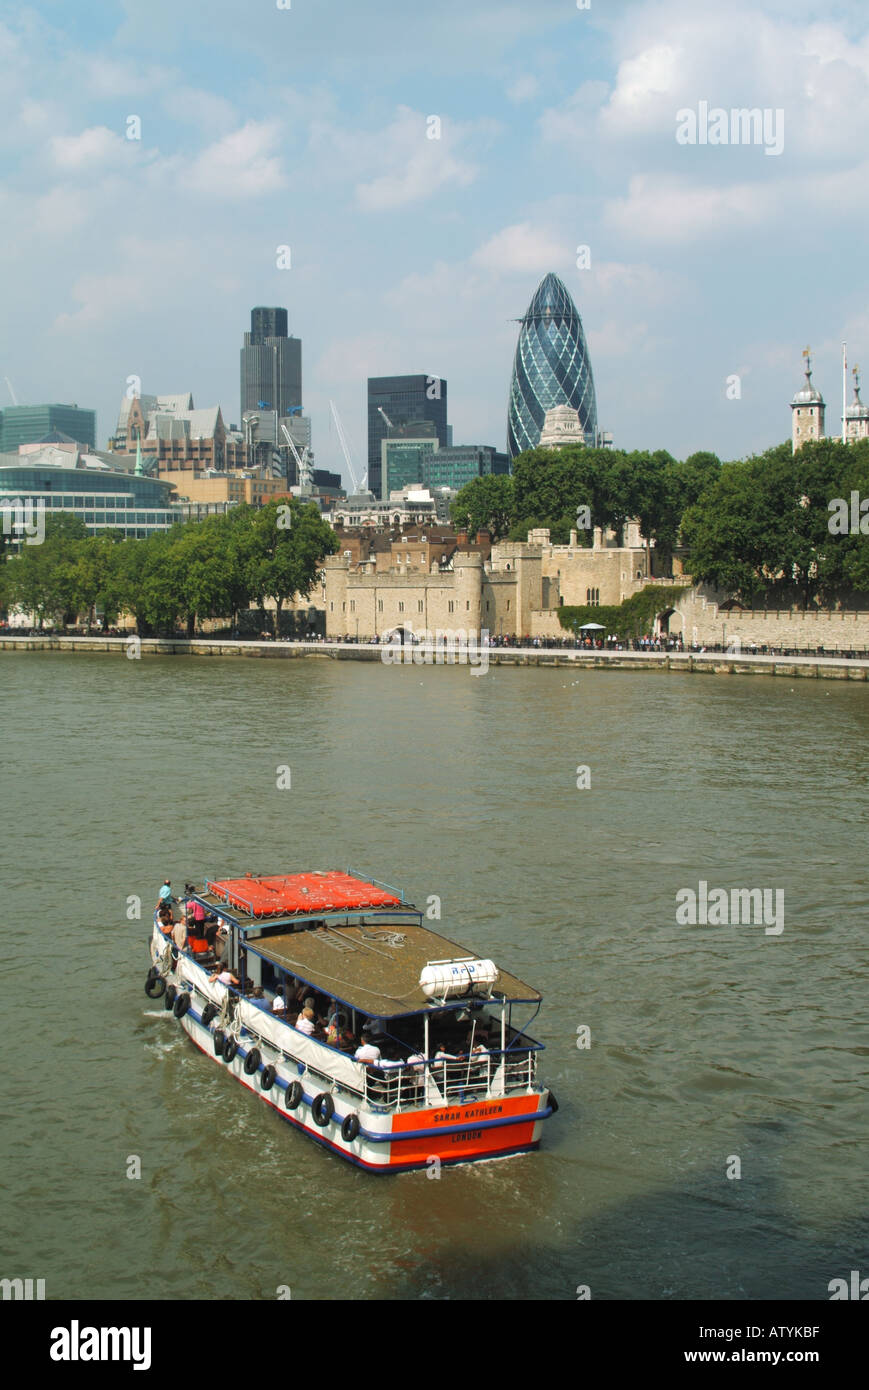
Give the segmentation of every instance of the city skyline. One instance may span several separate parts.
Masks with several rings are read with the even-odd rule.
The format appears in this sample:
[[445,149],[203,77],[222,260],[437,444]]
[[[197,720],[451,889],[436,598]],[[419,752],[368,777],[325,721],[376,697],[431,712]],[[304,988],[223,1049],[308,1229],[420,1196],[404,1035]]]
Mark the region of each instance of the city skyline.
[[[126,0],[67,15],[44,3],[0,25],[6,68],[4,166],[6,293],[1,313],[6,349],[0,368],[20,402],[75,401],[98,412],[98,445],[104,445],[130,375],[148,392],[184,391],[221,404],[227,424],[237,423],[238,335],[253,305],[287,305],[290,333],[305,341],[305,401],[318,466],[346,472],[328,406],[335,399],[356,460],[366,458],[366,379],[425,370],[450,381],[454,440],[505,448],[505,413],[518,317],[544,274],[562,278],[582,317],[595,374],[600,419],[620,447],[663,447],[682,457],[701,447],[735,458],[785,439],[800,348],[812,341],[816,379],[833,402],[842,339],[860,356],[869,328],[855,246],[866,198],[864,113],[869,113],[869,41],[862,7],[844,2],[820,23],[805,0],[767,0],[754,7],[626,3],[572,10],[560,0],[464,6],[445,0],[434,16],[382,0],[369,13],[338,3],[327,16],[302,6],[243,15],[229,0],[195,0],[183,7]],[[775,113],[776,143],[714,145],[711,119],[718,107]],[[359,80],[359,61],[387,53],[370,80]],[[698,110],[705,124],[694,147],[685,114]],[[209,54],[201,76],[188,63],[200,46]]]

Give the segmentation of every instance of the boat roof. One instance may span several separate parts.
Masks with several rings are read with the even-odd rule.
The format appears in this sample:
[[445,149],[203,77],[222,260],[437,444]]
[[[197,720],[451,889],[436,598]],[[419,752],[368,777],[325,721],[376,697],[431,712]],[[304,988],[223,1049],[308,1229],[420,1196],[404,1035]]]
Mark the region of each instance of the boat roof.
[[351,871],[331,870],[316,870],[286,875],[265,875],[249,873],[240,878],[206,881],[205,897],[254,919],[291,918],[377,908],[398,908],[404,899],[399,891]]
[[[307,982],[315,989],[369,1016],[387,1019],[442,1008],[461,1008],[484,997],[479,993],[442,1000],[430,1000],[420,987],[420,973],[427,964],[448,960],[478,960],[482,957],[423,927],[419,921],[388,921],[381,923],[337,923],[246,939],[247,948],[281,969]],[[490,997],[499,1000],[540,1004],[541,994],[499,966],[499,977]]]

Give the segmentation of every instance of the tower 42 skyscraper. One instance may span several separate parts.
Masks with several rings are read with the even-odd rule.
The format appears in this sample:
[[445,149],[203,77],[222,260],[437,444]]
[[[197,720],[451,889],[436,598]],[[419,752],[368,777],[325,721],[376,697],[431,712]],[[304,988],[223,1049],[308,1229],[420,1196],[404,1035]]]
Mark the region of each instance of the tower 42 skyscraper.
[[597,440],[597,408],[591,365],[580,316],[566,287],[555,274],[549,272],[540,283],[521,322],[512,375],[508,416],[508,450],[511,457],[538,445],[546,411],[554,406],[567,405],[577,409],[586,444],[593,446]]

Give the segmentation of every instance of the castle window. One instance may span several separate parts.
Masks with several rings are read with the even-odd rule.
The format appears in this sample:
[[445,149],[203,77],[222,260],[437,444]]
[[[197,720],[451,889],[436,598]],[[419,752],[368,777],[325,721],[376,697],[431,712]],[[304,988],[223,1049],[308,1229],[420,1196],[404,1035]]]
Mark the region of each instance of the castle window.
[[404,611],[404,603],[403,601],[399,601],[398,606],[398,611],[401,613],[405,612]]
[[418,600],[418,612],[421,613],[423,612],[423,602],[422,600]]
[[381,599],[379,600],[378,601],[378,612],[383,612],[383,600]]
[[454,608],[454,601],[450,600],[448,603],[448,612],[453,614]]

